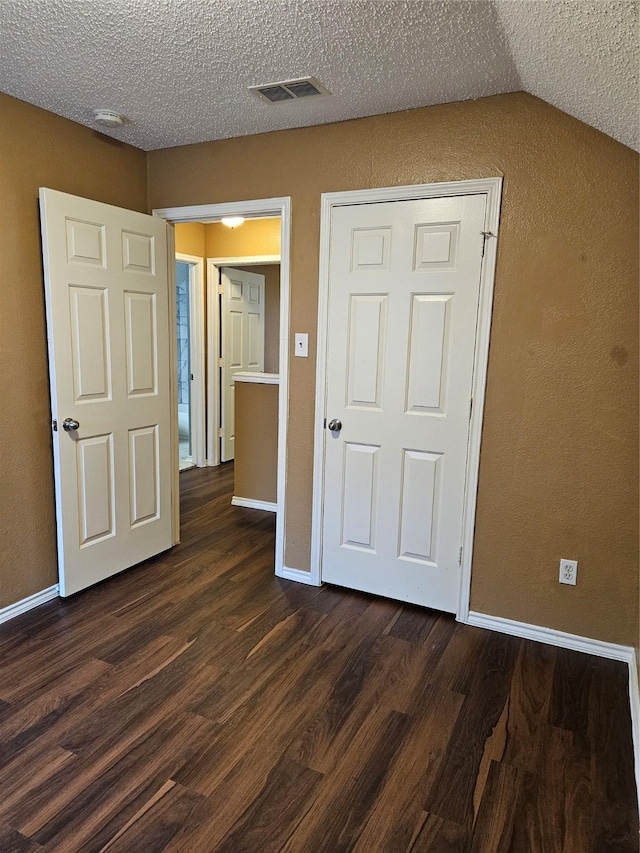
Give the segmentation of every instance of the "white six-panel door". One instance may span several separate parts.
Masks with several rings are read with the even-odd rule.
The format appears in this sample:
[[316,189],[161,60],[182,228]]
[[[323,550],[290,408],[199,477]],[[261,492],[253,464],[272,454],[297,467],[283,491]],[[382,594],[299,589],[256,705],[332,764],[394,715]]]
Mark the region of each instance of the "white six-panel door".
[[43,188],[40,193],[52,409],[57,428],[53,433],[60,592],[66,597],[172,546],[169,339],[166,223],[160,219]]
[[341,421],[341,429],[326,431],[321,580],[455,613],[459,589],[465,477],[486,196],[478,195],[343,206],[332,210],[330,246],[326,405],[327,421]]
[[223,266],[222,271],[222,302],[221,345],[223,361],[222,374],[221,416],[222,428],[221,461],[226,462],[235,458],[235,392],[234,375],[240,371],[264,372],[264,330],[265,276]]

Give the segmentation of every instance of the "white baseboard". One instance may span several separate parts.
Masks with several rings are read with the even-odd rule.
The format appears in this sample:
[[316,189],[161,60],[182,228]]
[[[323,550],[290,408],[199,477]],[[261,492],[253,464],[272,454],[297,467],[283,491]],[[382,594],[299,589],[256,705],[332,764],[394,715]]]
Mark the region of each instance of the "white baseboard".
[[277,576],[288,580],[313,586],[321,586],[321,583],[316,583],[312,578],[310,572],[300,570],[284,566],[276,572]]
[[59,588],[57,584],[38,592],[19,601],[0,609],[0,624],[7,621],[57,597],[59,593]]
[[267,511],[275,513],[277,512],[277,503],[273,502],[262,501],[260,500],[233,496],[231,502],[232,505],[237,506]]
[[465,622],[471,625],[519,637],[533,640],[555,646],[630,663],[635,656],[633,647],[616,644],[584,637],[552,629],[500,617],[492,616],[470,611]]
[[471,611],[464,622],[471,625],[580,652],[626,662],[629,668],[629,693],[634,755],[634,766],[639,809],[640,811],[640,686],[638,681],[635,648],[583,637],[569,633],[504,618],[491,616]]

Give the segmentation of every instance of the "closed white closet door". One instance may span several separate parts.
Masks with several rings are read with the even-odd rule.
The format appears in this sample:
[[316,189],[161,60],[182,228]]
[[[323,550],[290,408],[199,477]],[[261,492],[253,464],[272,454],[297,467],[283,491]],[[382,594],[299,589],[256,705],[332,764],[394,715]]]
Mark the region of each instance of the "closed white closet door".
[[326,403],[328,426],[338,427],[325,433],[322,580],[455,613],[458,599],[466,464],[486,196],[478,195],[343,206],[332,211]]

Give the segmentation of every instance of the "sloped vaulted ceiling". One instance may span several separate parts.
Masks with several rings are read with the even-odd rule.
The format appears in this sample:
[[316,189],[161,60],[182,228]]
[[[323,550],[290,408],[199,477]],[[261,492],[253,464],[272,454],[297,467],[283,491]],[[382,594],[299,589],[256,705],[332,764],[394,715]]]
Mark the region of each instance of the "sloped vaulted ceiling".
[[[93,125],[92,108],[105,107],[125,114],[128,123],[109,133],[145,150],[321,123],[519,90],[532,93],[633,148],[640,149],[638,81],[638,3],[630,0],[309,0],[0,0],[0,90],[87,125]],[[249,92],[247,86],[311,75],[320,79],[333,96],[270,105]]]

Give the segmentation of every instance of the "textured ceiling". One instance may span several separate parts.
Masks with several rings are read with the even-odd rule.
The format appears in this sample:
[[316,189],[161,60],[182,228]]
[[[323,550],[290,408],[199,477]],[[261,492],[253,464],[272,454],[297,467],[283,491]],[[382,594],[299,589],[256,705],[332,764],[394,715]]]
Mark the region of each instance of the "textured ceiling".
[[[638,124],[638,5],[632,0],[503,0],[451,0],[0,0],[0,90],[91,127],[94,107],[112,108],[128,117],[126,126],[106,132],[145,150],[327,122],[524,89],[638,150],[640,143]],[[334,96],[269,105],[247,91],[246,86],[311,75],[320,79]]]

